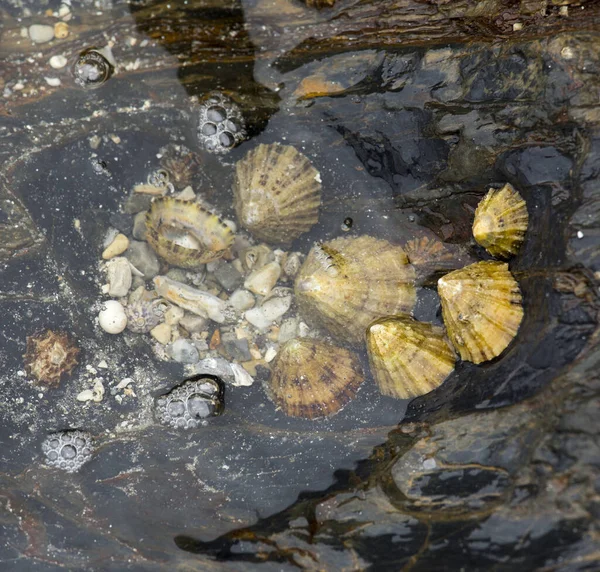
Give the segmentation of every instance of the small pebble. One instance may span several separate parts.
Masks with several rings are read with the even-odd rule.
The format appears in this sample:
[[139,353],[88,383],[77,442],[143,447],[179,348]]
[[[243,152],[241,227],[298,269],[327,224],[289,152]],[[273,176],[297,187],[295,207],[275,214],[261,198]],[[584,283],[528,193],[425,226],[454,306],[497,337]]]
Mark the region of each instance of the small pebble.
[[247,278],[244,284],[244,287],[256,294],[263,296],[267,295],[275,285],[281,274],[281,266],[276,262],[270,262],[261,268],[252,272]]
[[125,257],[114,257],[107,264],[107,270],[109,286],[108,294],[113,297],[121,297],[126,296],[132,285],[132,274],[129,262]]
[[436,460],[432,458],[428,458],[423,461],[423,468],[426,470],[431,470],[436,468],[437,466]]
[[231,296],[228,301],[231,306],[239,313],[243,313],[244,311],[248,310],[253,307],[255,303],[255,299],[253,295],[249,291],[245,290],[236,290]]
[[146,219],[147,211],[141,211],[135,215],[133,225],[133,229],[132,233],[134,238],[137,240],[144,241],[146,238]]
[[250,386],[254,383],[254,379],[251,376],[241,365],[232,362],[231,367],[232,371],[233,369],[234,379],[231,385],[238,386]]
[[190,313],[186,312],[184,316],[179,321],[179,325],[186,330],[190,334],[199,332],[203,331],[206,327],[208,322],[208,318],[207,318]]
[[67,58],[65,56],[61,55],[55,55],[50,58],[49,63],[50,66],[55,69],[60,69],[64,67],[68,62]]
[[176,306],[172,306],[165,312],[164,317],[165,323],[171,326],[176,326],[184,316],[184,310]]
[[584,237],[584,233],[581,231],[577,231],[577,237],[578,239],[582,239]]
[[123,253],[128,249],[129,245],[129,240],[124,234],[118,233],[115,237],[111,243],[106,247],[102,254],[102,259],[108,260]]
[[127,318],[123,306],[118,301],[110,300],[102,303],[102,308],[98,315],[99,324],[102,329],[108,333],[113,334],[118,334],[122,332],[127,325]]
[[61,81],[59,78],[51,77],[46,77],[44,78],[47,84],[52,87],[57,87],[61,85]]
[[182,338],[175,341],[167,347],[167,354],[176,362],[188,364],[196,363],[199,359],[199,354],[197,349],[193,343],[186,339]]
[[108,367],[108,365],[106,361],[105,360],[101,360],[97,365],[97,367],[103,369],[107,369]]
[[54,27],[49,25],[45,25],[33,24],[28,29],[29,36],[32,41],[36,43],[45,43],[51,41],[54,37],[55,33],[54,31]]
[[269,347],[265,353],[264,360],[268,363],[270,363],[276,356],[278,352],[277,351],[274,347]]
[[62,39],[66,38],[69,34],[69,27],[67,23],[63,22],[57,22],[54,26],[54,36],[59,39]]
[[175,196],[180,200],[189,201],[193,201],[196,197],[196,196],[191,186],[189,186],[189,185],[185,188],[179,193]]
[[122,389],[123,389],[133,382],[133,379],[131,378],[123,378],[116,387],[117,390]]
[[125,255],[133,266],[142,273],[145,278],[148,279],[155,277],[158,273],[160,269],[160,264],[157,257],[150,246],[147,243],[138,241],[131,241],[128,249]]
[[165,323],[161,323],[152,329],[150,333],[160,344],[165,345],[169,343],[171,339],[171,327]]

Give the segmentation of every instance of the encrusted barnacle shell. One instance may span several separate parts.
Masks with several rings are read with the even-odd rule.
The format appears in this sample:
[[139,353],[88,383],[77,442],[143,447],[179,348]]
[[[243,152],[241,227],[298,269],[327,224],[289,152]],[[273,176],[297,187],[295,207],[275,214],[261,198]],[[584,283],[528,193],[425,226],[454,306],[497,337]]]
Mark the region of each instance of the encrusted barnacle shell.
[[161,149],[162,155],[160,162],[161,166],[169,173],[172,181],[177,188],[183,188],[191,184],[195,176],[199,169],[200,163],[199,155],[190,151],[189,149],[182,145],[170,145],[165,148]]
[[444,321],[451,341],[463,360],[480,363],[499,356],[515,337],[523,317],[522,297],[518,284],[509,271],[506,263],[494,261],[483,261],[452,272],[438,280],[438,292],[440,296]]
[[68,430],[49,434],[42,444],[42,448],[45,458],[45,463],[50,466],[58,468],[70,473],[76,472],[86,463],[92,458],[94,450],[94,441],[92,437],[89,433],[78,430]]
[[528,211],[525,203],[520,194],[508,183],[500,189],[491,189],[480,202],[476,210],[473,226],[473,234],[477,242],[487,250],[491,255],[503,258],[507,258],[517,253],[523,241],[528,224]]
[[185,268],[195,268],[203,264],[220,258],[233,242],[234,237],[229,227],[217,216],[206,210],[196,203],[167,197],[154,200],[146,216],[146,237],[148,242],[161,257],[171,264]]
[[282,346],[273,363],[271,375],[266,387],[269,398],[289,416],[313,419],[333,415],[352,400],[364,379],[358,357],[348,350],[325,342],[307,338],[296,338],[287,342]]
[[325,327],[335,336],[352,343],[362,343],[366,328],[373,320],[385,316],[412,312],[416,301],[415,272],[403,249],[384,240],[366,236],[339,238],[313,247],[301,268],[295,282],[296,299],[302,313],[307,319]]
[[305,156],[293,147],[276,143],[262,144],[252,150],[236,164],[236,173],[234,187],[234,206],[239,223],[257,238],[266,242],[288,244],[310,229],[318,221],[321,196],[321,182],[319,173]]
[[127,306],[125,306],[125,313],[127,317],[127,328],[136,333],[146,333],[150,331],[162,321],[166,307],[163,301],[152,291],[146,290],[145,286],[139,286],[135,291],[130,294]]
[[79,349],[66,333],[52,330],[48,330],[27,337],[26,352],[23,357],[26,372],[35,379],[38,385],[53,387],[58,386],[62,378],[68,376],[78,364]]
[[181,428],[185,429],[196,428],[207,418],[220,415],[224,408],[224,389],[222,383],[216,377],[202,374],[187,380],[182,384],[156,400],[155,411],[159,421],[164,425],[177,429]]
[[455,355],[450,343],[446,338],[444,329],[428,323],[419,322],[408,316],[395,316],[380,319],[371,324],[367,331],[367,348],[371,370],[382,394],[402,399],[413,398],[428,393],[438,387],[454,369]]

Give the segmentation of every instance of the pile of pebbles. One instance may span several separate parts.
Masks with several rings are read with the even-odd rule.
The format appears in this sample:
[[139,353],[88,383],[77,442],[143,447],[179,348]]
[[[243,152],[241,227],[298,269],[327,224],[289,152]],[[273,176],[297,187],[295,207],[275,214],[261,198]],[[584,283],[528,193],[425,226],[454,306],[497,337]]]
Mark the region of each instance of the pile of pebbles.
[[[149,181],[159,181],[159,185],[136,185],[122,207],[123,212],[113,217],[114,228],[109,229],[105,237],[100,268],[106,279],[100,290],[107,298],[99,304],[98,324],[107,333],[116,335],[128,330],[139,335],[146,335],[153,343],[154,352],[160,359],[176,361],[187,365],[189,374],[211,373],[234,385],[245,386],[253,384],[257,366],[267,367],[277,354],[280,345],[293,338],[310,335],[310,329],[296,314],[293,302],[293,282],[305,255],[273,248],[263,243],[257,244],[247,234],[237,232],[234,221],[225,221],[236,233],[235,240],[227,256],[192,271],[175,267],[160,259],[145,240],[146,214],[154,197],[169,194],[180,200],[197,201],[214,212],[210,205],[203,204],[189,185],[177,193],[162,171],[162,176],[150,175]],[[192,292],[195,300],[193,309],[167,299],[169,291]]]

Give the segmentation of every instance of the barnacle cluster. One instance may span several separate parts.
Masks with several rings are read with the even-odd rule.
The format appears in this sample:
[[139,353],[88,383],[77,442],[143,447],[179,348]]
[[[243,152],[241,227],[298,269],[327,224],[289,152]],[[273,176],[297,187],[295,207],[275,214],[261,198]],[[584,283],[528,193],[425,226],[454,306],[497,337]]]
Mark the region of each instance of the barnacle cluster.
[[156,414],[160,423],[175,428],[197,428],[204,419],[222,414],[224,404],[224,392],[222,384],[215,378],[210,376],[198,376],[188,380],[165,395],[159,397],[156,402]]
[[37,384],[56,387],[64,377],[68,376],[78,364],[79,349],[66,333],[52,330],[47,330],[27,337],[27,343],[26,352],[23,357],[26,372],[36,380]]
[[218,92],[212,92],[200,104],[198,127],[198,138],[204,149],[210,152],[220,154],[226,153],[243,141],[246,137],[245,122],[239,106],[228,97]]
[[94,446],[92,437],[89,433],[78,430],[70,430],[53,433],[48,435],[42,444],[42,450],[45,456],[45,461],[47,465],[58,468],[70,473],[78,471],[80,467],[92,458],[93,450]]

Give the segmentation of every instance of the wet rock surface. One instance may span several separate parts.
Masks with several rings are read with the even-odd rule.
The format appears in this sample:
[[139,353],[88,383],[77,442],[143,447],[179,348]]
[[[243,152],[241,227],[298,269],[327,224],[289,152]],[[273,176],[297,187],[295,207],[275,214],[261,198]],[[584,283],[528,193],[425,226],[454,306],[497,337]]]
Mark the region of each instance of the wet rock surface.
[[[44,570],[165,570],[178,566],[210,570],[449,570],[593,570],[597,568],[599,355],[597,341],[600,250],[598,67],[597,7],[585,2],[585,18],[568,2],[570,17],[549,6],[544,21],[525,9],[530,3],[495,3],[494,14],[477,15],[471,3],[409,2],[414,17],[428,20],[440,13],[439,34],[411,29],[401,8],[390,2],[387,29],[375,34],[367,24],[381,13],[373,2],[336,1],[319,10],[296,3],[197,2],[197,12],[140,2],[134,11],[118,0],[86,20],[93,28],[64,40],[62,53],[72,59],[99,39],[106,21],[114,21],[116,68],[106,82],[92,91],[78,88],[65,66],[62,87],[42,86],[45,62],[59,51],[56,42],[18,46],[20,3],[8,2],[0,57],[7,53],[0,118],[0,276],[0,375],[3,460],[0,510],[3,526],[0,562],[9,569],[16,561]],[[526,317],[518,337],[505,356],[480,367],[463,362],[440,388],[409,403],[381,397],[369,378],[355,400],[334,419],[317,423],[287,419],[266,400],[261,386],[269,372],[259,366],[253,386],[238,386],[227,362],[204,363],[198,372],[221,376],[228,385],[224,414],[185,432],[157,423],[154,404],[188,377],[183,364],[156,360],[149,341],[128,331],[111,337],[95,324],[98,286],[105,279],[97,266],[107,228],[132,232],[119,210],[132,214],[148,209],[148,197],[128,197],[128,191],[159,167],[158,150],[176,140],[199,153],[192,96],[213,90],[218,76],[221,88],[237,91],[249,134],[258,142],[284,141],[303,147],[323,176],[324,207],[314,237],[336,238],[345,219],[354,221],[347,234],[393,235],[399,243],[419,235],[436,237],[476,259],[486,255],[471,239],[472,212],[490,183],[509,182],[519,189],[529,206],[530,226],[522,251],[510,264],[524,294]],[[77,371],[57,388],[41,391],[23,371],[27,336],[49,328],[69,332],[81,349]],[[44,464],[41,447],[47,436],[70,428],[86,431],[94,440],[94,455],[72,476]],[[193,184],[225,210],[231,203],[232,166],[253,139],[221,158],[205,153]],[[123,255],[150,276],[161,273],[160,261],[133,242]],[[220,25],[232,43],[215,46],[210,59],[200,46],[214,31]],[[422,318],[439,322],[433,290],[424,289]],[[217,273],[226,290],[240,288],[240,278],[226,265]],[[244,345],[224,334],[222,344],[228,354],[248,358]],[[179,42],[155,41],[187,17]],[[77,402],[77,394],[103,386],[99,401]],[[307,252],[313,234],[297,240],[292,249]],[[31,52],[32,61],[23,66],[15,59],[20,50]],[[217,54],[227,48],[232,64],[226,71]],[[397,50],[398,30],[408,31],[401,51]],[[288,21],[290,33],[272,33]],[[265,55],[252,66],[254,50]],[[72,10],[91,10],[88,2]]]

